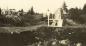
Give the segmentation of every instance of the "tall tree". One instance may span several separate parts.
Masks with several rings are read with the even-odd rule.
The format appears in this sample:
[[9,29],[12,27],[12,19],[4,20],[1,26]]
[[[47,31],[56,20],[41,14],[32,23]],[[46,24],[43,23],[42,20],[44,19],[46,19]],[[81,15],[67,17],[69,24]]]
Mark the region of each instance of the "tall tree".
[[32,6],[29,12],[31,15],[34,15],[35,13],[33,8]]
[[1,16],[1,12],[2,12],[0,7],[0,14]]
[[68,10],[65,2],[64,1],[61,11],[61,13],[63,21],[63,25],[66,25],[66,19],[68,16],[67,12],[68,14]]
[[68,11],[65,1],[63,5],[63,11],[64,9],[67,13]]

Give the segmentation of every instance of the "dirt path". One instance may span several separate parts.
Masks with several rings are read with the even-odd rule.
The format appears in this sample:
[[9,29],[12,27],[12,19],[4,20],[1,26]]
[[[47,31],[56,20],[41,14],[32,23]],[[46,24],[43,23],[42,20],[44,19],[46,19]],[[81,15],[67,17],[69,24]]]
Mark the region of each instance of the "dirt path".
[[46,25],[42,24],[40,25],[31,26],[25,27],[0,27],[1,28],[2,28],[9,31],[10,32],[19,32],[26,31],[30,31],[38,29],[38,28]]
[[[16,32],[18,33],[24,31],[30,31],[38,29],[38,28],[43,26],[47,27],[48,26],[44,24],[40,24],[40,25],[31,26],[25,27],[0,27],[0,30],[2,30],[2,32]],[[86,26],[82,25],[84,26],[80,25],[78,26],[64,26],[61,28],[86,28]],[[5,31],[3,31],[3,30],[4,30]]]

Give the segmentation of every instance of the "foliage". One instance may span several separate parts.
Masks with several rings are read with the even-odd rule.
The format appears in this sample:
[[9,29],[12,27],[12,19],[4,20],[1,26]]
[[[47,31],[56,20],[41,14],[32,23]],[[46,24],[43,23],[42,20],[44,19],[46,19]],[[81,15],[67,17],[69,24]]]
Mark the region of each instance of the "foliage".
[[21,10],[19,10],[21,17],[23,15],[24,11],[22,8]]
[[[39,19],[35,19],[36,17],[35,18],[36,15],[32,6],[31,8],[28,12],[24,12],[24,10],[22,9],[17,12],[15,12],[15,13],[11,15],[7,15],[3,14],[0,15],[0,26],[18,26],[16,27],[25,26],[34,25],[39,24],[37,23],[41,20]],[[1,13],[1,9],[0,8],[0,13]],[[33,15],[34,15],[34,16],[33,17]]]
[[81,18],[80,17],[81,13],[80,15],[80,10],[77,8],[71,8],[69,11],[70,16],[68,17],[77,22],[80,22]]
[[27,13],[27,14],[34,15],[35,13],[33,7],[31,7],[31,8]]
[[0,9],[0,16],[2,11],[0,7]]
[[85,4],[82,10],[83,14],[86,14],[86,4]]
[[57,36],[58,38],[58,34],[55,30],[54,32],[55,28],[45,27],[41,27],[39,28],[38,28],[36,33],[36,37],[38,37],[40,41],[47,41],[51,39],[56,39]]
[[86,3],[83,8],[84,9],[74,8],[69,9],[69,17],[68,15],[69,19],[73,19],[72,20],[81,24],[85,24],[86,22]]
[[63,11],[64,9],[67,13],[68,11],[65,1],[63,5]]

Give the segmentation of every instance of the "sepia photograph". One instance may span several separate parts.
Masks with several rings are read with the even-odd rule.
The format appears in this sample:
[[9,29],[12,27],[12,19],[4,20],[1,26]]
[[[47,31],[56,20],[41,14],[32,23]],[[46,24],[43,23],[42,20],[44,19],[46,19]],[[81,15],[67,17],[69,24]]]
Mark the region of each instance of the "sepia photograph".
[[84,0],[0,0],[0,46],[86,46],[86,1]]

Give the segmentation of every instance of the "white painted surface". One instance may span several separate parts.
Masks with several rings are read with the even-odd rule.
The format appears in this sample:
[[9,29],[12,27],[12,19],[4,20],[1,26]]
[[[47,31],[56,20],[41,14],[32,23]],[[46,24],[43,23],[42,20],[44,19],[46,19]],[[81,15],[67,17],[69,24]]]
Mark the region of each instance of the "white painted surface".
[[[48,11],[48,26],[51,27],[62,27],[63,23],[63,19],[61,19],[61,15],[62,17],[61,12],[60,10],[62,9],[59,9],[59,10],[55,12],[54,18],[52,19],[49,18],[50,16]],[[52,21],[52,24],[50,24],[50,21]]]

